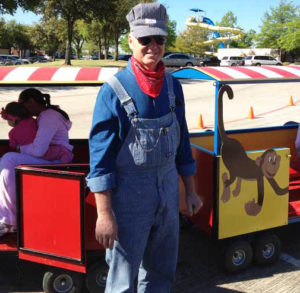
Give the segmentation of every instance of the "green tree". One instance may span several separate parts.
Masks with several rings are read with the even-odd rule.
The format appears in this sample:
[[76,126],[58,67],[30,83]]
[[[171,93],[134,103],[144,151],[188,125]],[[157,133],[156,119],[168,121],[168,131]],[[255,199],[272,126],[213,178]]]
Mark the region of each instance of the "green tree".
[[88,36],[88,27],[84,21],[85,20],[77,20],[75,24],[74,30],[73,43],[75,47],[76,51],[77,58],[80,59],[83,45],[87,40]]
[[67,65],[71,65],[70,57],[71,57],[74,28],[75,22],[80,19],[90,20],[93,9],[99,9],[103,8],[107,4],[108,0],[104,1],[84,0],[71,0],[73,1],[65,0],[43,0],[37,11],[43,14],[46,19],[50,17],[55,17],[55,16],[64,20],[66,24],[67,38],[66,46],[65,63]]
[[300,47],[300,29],[299,31],[300,25],[300,10],[298,10],[297,13],[297,18],[292,21],[286,23],[286,30],[284,34],[280,36],[278,42],[281,47],[288,51],[299,51]]
[[260,47],[279,48],[280,50],[285,49],[286,42],[282,41],[285,39],[285,34],[289,31],[288,24],[292,25],[296,21],[297,17],[297,6],[292,4],[294,3],[283,0],[280,2],[278,7],[271,7],[269,11],[264,14],[264,18],[262,20],[261,32],[257,36],[257,46]]
[[20,50],[20,56],[24,55],[22,54],[23,50],[24,50],[31,47],[31,43],[29,35],[29,27],[25,25],[21,24],[17,24],[16,21],[12,20],[13,21],[8,22],[6,31],[7,31],[8,46],[16,48]]
[[60,19],[59,21],[56,17],[52,17],[45,20],[43,18],[40,24],[36,24],[31,28],[30,33],[30,37],[34,47],[39,50],[44,50],[55,60],[56,53],[58,49],[62,47],[66,40],[66,35],[65,28],[66,26],[64,20]]
[[[217,26],[235,28],[237,28],[237,18],[233,13],[232,11],[228,11],[222,18],[221,21],[216,23]],[[230,40],[230,38],[235,34],[233,34],[230,32],[220,32],[220,37],[227,37],[228,39],[228,41],[226,41],[227,47],[237,47],[238,42],[234,40]]]
[[5,14],[7,13],[13,15],[19,6],[25,10],[34,10],[39,3],[40,5],[41,0],[0,0],[0,14]]
[[175,47],[172,48],[173,51],[182,52],[193,54],[203,55],[207,47],[204,43],[207,40],[209,32],[201,28],[196,26],[191,26],[193,27],[189,27],[185,30],[179,33],[178,37],[176,38]]

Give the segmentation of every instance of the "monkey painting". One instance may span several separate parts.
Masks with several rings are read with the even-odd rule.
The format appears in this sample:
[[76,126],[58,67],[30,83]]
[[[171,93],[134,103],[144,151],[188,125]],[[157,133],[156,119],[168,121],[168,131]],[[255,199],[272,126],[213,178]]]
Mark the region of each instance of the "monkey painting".
[[229,99],[233,99],[233,90],[227,85],[222,85],[218,93],[218,127],[221,140],[221,147],[220,151],[224,164],[229,172],[229,179],[227,173],[223,173],[222,178],[224,186],[224,190],[221,198],[223,202],[227,202],[230,198],[231,193],[230,190],[230,186],[237,178],[237,183],[233,193],[234,197],[239,195],[241,186],[241,179],[254,180],[257,182],[257,201],[255,201],[255,197],[250,201],[246,203],[244,207],[247,214],[251,216],[255,216],[261,211],[264,199],[264,177],[266,178],[277,195],[285,195],[288,191],[288,187],[284,188],[280,188],[274,178],[280,166],[281,157],[276,154],[275,150],[271,149],[266,150],[263,154],[254,160],[250,159],[247,155],[245,150],[242,145],[238,140],[228,137],[224,129],[223,114],[223,95],[226,90]]

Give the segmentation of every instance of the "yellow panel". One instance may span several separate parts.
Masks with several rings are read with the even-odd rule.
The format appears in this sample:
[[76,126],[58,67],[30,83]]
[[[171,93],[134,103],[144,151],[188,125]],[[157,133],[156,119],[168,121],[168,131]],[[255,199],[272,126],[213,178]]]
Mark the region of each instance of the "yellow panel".
[[[253,200],[257,202],[258,196],[256,180],[254,181],[242,179],[240,192],[237,196],[233,196],[233,191],[237,184],[237,178],[230,186],[230,195],[229,199],[224,196],[224,185],[222,177],[224,176],[229,178],[229,173],[223,162],[222,157],[219,157],[219,175],[218,173],[219,187],[218,203],[219,211],[219,239],[240,235],[252,232],[271,228],[288,224],[288,192],[282,195],[277,195],[268,181],[264,176],[264,200],[260,211],[255,215],[249,215],[246,210],[247,203]],[[279,149],[275,149],[277,156],[281,156],[279,168],[274,178],[280,188],[285,188],[289,186],[289,170],[290,150],[287,148],[283,148]],[[265,152],[263,151],[253,151],[251,152],[247,152],[248,157],[255,161],[259,157]]]

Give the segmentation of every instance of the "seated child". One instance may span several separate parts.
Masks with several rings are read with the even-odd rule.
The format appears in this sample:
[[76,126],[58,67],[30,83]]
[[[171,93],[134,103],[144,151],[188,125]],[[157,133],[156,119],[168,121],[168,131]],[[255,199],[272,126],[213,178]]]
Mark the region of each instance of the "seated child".
[[[8,132],[9,140],[9,145],[12,150],[17,151],[19,146],[29,144],[33,142],[35,138],[38,129],[37,125],[37,121],[31,117],[28,111],[23,104],[16,102],[11,102],[6,105],[5,109],[2,107],[1,115],[2,119],[7,120],[9,126],[14,127]],[[58,160],[62,163],[70,163],[73,158],[73,154],[68,149],[61,145],[50,145],[47,151],[43,156],[44,159],[51,161]]]

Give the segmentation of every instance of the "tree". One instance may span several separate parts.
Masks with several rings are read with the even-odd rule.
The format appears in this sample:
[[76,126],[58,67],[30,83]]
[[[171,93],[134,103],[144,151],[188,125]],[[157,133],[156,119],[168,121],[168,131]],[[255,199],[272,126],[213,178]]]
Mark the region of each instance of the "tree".
[[96,9],[93,10],[93,15],[95,19],[101,23],[108,24],[107,28],[114,41],[114,60],[117,60],[119,43],[120,36],[125,34],[128,32],[129,26],[127,21],[126,16],[132,7],[141,2],[146,3],[156,2],[152,0],[110,0],[102,10]]
[[71,58],[73,34],[75,22],[80,19],[90,20],[92,11],[95,7],[99,10],[102,6],[104,7],[108,1],[80,0],[71,0],[73,1],[65,0],[43,0],[42,4],[39,7],[38,11],[43,14],[46,19],[55,16],[62,19],[66,21],[67,39],[66,45],[65,64],[67,65],[71,65],[70,56]]
[[292,21],[286,23],[286,30],[284,34],[280,36],[278,42],[280,46],[288,51],[298,51],[300,48],[300,34],[299,30],[300,24],[300,10],[298,10],[297,14],[297,18]]
[[40,50],[43,49],[55,60],[56,53],[61,46],[65,43],[66,37],[65,26],[66,28],[65,22],[61,19],[59,20],[55,17],[51,17],[46,20],[42,18],[41,24],[36,24],[31,28],[30,32],[30,36],[32,43],[35,48]]
[[[221,21],[216,23],[217,26],[235,28],[237,28],[237,17],[235,16],[234,15],[232,11],[228,11],[222,18]],[[233,34],[229,32],[221,32],[219,33],[221,37],[227,37],[228,39],[227,43],[226,41],[228,47],[236,47],[238,42],[230,40],[230,38]]]
[[209,32],[206,31],[201,28],[196,26],[191,26],[193,27],[189,27],[178,35],[177,40],[176,38],[175,47],[172,49],[175,51],[183,52],[192,54],[196,54],[203,55],[207,47],[203,42],[207,40]]
[[74,30],[73,43],[76,49],[77,58],[80,59],[83,45],[86,41],[88,37],[88,27],[83,20],[77,20],[75,24]]
[[298,7],[292,4],[292,2],[288,2],[284,0],[281,0],[279,6],[274,8],[275,7],[270,7],[270,12],[266,12],[262,21],[261,31],[257,37],[257,46],[260,47],[278,48],[281,50],[283,49],[284,41],[285,37],[284,37],[288,30],[288,24],[292,24],[297,18],[297,14],[296,12]]
[[29,27],[21,24],[17,24],[16,21],[13,20],[7,23],[7,38],[9,41],[8,46],[16,48],[20,50],[20,54],[22,57],[22,50],[26,49],[31,47],[31,44],[29,34]]
[[13,15],[19,6],[25,10],[34,10],[39,3],[40,5],[41,0],[0,0],[0,14],[9,14]]
[[167,22],[168,39],[166,45],[166,51],[170,50],[170,48],[174,47],[176,40],[176,25],[177,25],[176,21],[171,21],[169,18]]

